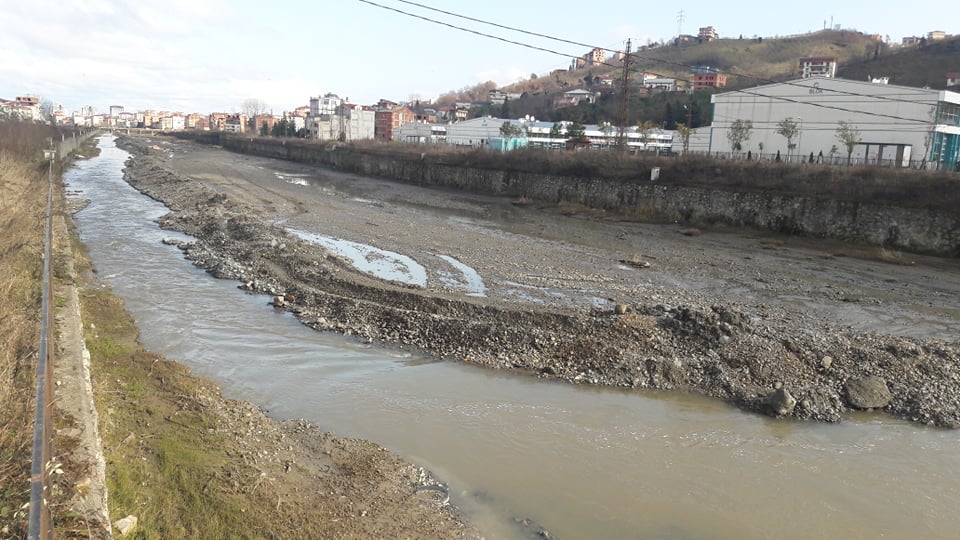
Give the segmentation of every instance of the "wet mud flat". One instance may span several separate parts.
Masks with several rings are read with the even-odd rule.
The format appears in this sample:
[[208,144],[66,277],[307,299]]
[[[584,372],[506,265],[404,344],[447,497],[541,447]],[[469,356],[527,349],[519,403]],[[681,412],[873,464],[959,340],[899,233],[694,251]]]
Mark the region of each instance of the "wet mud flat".
[[[763,249],[722,260],[700,254],[694,244],[685,254],[647,234],[642,226],[568,218],[566,231],[552,215],[540,222],[535,209],[507,227],[492,227],[483,221],[492,214],[512,212],[509,204],[461,194],[422,190],[377,179],[358,179],[286,164],[167,141],[125,139],[122,145],[135,154],[124,174],[132,186],[172,208],[160,225],[191,235],[197,240],[179,244],[189,258],[218,277],[235,280],[251,291],[263,293],[315,329],[342,333],[396,347],[412,348],[443,358],[584,384],[697,392],[770,415],[835,423],[849,410],[873,409],[921,423],[953,427],[960,425],[960,349],[952,334],[943,339],[858,330],[829,315],[830,305],[804,306],[804,298],[814,294],[829,295],[839,305],[867,306],[872,299],[853,285],[859,278],[834,271],[835,285],[815,284],[816,292],[788,275],[799,266]],[[372,244],[395,253],[414,254],[431,275],[439,275],[446,256],[469,265],[485,282],[485,286],[455,287],[455,280],[432,279],[424,283],[390,281],[358,271],[350,261],[309,238],[310,232]],[[651,267],[622,263],[632,258],[592,249],[590,235],[607,234],[612,244],[640,236],[640,240],[621,249],[641,248]],[[747,284],[745,270],[762,258],[770,259],[755,283]],[[940,321],[949,321],[957,309],[948,299],[932,309],[945,312]],[[912,286],[907,275],[894,286],[910,297]],[[910,315],[893,303],[884,307],[893,317]],[[711,274],[710,268],[735,267],[727,276]],[[426,206],[446,216],[444,220],[416,209]],[[691,267],[706,275],[692,280]],[[251,160],[242,170],[236,163]]]

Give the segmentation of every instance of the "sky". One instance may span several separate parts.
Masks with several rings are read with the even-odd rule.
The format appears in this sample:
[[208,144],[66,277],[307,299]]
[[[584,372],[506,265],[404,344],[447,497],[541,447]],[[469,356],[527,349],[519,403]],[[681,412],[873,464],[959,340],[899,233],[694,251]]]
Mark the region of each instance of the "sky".
[[[777,3],[749,1],[730,3],[707,0],[667,2],[609,1],[598,3],[564,0],[486,0],[479,2],[420,0],[416,4],[399,0],[31,0],[0,0],[0,99],[31,95],[65,105],[71,112],[90,105],[105,113],[111,105],[122,105],[127,111],[146,109],[204,113],[242,111],[245,99],[262,99],[275,114],[309,103],[309,97],[331,92],[358,104],[372,104],[383,98],[395,101],[436,98],[440,94],[490,80],[502,85],[569,66],[571,57],[585,54],[589,48],[499,28],[429,10],[424,6],[582,44],[620,50],[629,37],[635,46],[697,32],[699,27],[713,25],[722,37],[785,36],[820,30],[831,25],[889,36],[897,44],[903,36],[923,35],[932,30],[960,34],[960,18],[946,16],[948,1],[918,0],[908,3],[880,0],[868,4],[819,0],[777,7]],[[543,49],[539,51],[405,15],[387,7]]]

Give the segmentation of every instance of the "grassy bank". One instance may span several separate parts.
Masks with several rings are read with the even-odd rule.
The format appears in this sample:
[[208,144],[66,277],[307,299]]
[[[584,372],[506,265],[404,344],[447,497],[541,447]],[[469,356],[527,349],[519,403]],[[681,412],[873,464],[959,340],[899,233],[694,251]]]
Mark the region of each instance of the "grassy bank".
[[[421,503],[413,495],[416,486],[423,481],[417,469],[374,443],[336,437],[299,420],[282,424],[272,421],[253,405],[224,398],[215,384],[192,374],[188,368],[144,350],[138,343],[138,330],[120,298],[87,278],[80,294],[86,342],[91,358],[95,400],[100,420],[112,521],[131,515],[138,519],[137,528],[124,538],[147,539],[186,538],[210,539],[313,538],[475,538],[449,509]],[[88,260],[79,261],[80,274],[93,277]],[[66,468],[64,484],[70,485],[76,472]],[[65,532],[84,538],[82,528]]]
[[29,496],[34,411],[36,358],[39,337],[44,221],[47,187],[46,163],[40,150],[46,146],[46,138],[54,134],[47,126],[8,121],[0,123],[0,229],[3,233],[0,237],[0,537],[19,537],[25,535]]

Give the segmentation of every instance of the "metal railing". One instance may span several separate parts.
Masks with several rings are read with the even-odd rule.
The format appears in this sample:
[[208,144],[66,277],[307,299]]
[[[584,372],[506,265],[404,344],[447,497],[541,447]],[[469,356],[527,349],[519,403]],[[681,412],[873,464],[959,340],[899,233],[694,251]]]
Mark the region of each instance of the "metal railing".
[[53,372],[51,319],[52,311],[51,247],[52,243],[53,177],[53,165],[56,154],[55,150],[46,150],[45,157],[49,160],[48,173],[48,191],[46,209],[42,278],[41,323],[37,367],[37,388],[31,473],[30,506],[28,529],[28,539],[52,539],[51,514],[48,504],[49,484],[49,466],[52,449],[52,426],[51,413],[54,393],[52,388]]

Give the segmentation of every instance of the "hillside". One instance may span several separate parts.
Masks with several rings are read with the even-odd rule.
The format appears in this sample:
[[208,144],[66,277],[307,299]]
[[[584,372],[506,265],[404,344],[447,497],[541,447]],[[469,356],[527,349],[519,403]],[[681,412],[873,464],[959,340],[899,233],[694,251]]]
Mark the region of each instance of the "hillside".
[[927,87],[944,90],[946,82],[945,73],[950,72],[960,72],[960,37],[954,37],[947,40],[931,42],[922,47],[900,47],[883,51],[876,58],[862,59],[839,65],[838,77],[863,81],[869,77],[890,77],[891,84],[915,87]]
[[[711,66],[727,73],[746,74],[752,77],[732,77],[727,86],[755,85],[758,78],[768,80],[780,80],[798,75],[798,59],[805,56],[836,56],[841,66],[873,56],[879,43],[881,51],[887,51],[886,46],[871,37],[855,31],[833,31],[829,30],[783,38],[740,38],[720,39],[705,43],[685,43],[643,48],[635,51],[632,71],[645,71],[686,80],[692,79],[689,68],[697,66]],[[551,76],[543,75],[507,86],[502,89],[509,92],[524,92],[551,91],[563,88],[581,86],[585,76],[618,76],[619,66],[609,65],[588,67]]]
[[[839,60],[838,77],[863,80],[869,76],[889,76],[892,83],[909,86],[943,88],[947,71],[960,71],[960,38],[930,43],[922,47],[891,47],[861,32],[825,30],[808,34],[781,38],[742,38],[720,39],[705,43],[684,43],[640,48],[635,53],[631,71],[634,75],[645,72],[692,82],[691,67],[709,66],[728,74],[727,87],[723,91],[799,77],[798,59],[807,56],[831,56]],[[604,65],[540,75],[500,88],[505,92],[525,94],[521,99],[511,101],[505,106],[478,106],[471,111],[472,116],[490,115],[514,118],[530,115],[545,121],[569,120],[584,123],[616,121],[620,108],[619,94],[613,87],[588,84],[603,76],[619,79],[621,69],[611,62]],[[627,123],[632,124],[648,120],[672,129],[677,122],[690,122],[694,128],[708,123],[712,117],[709,91],[692,94],[678,93],[631,94]],[[553,107],[553,96],[574,88],[586,88],[602,92],[596,103],[558,109]],[[446,94],[442,100],[451,103],[458,101],[483,102],[494,83],[489,82]],[[687,118],[688,107],[692,107],[692,114]]]

